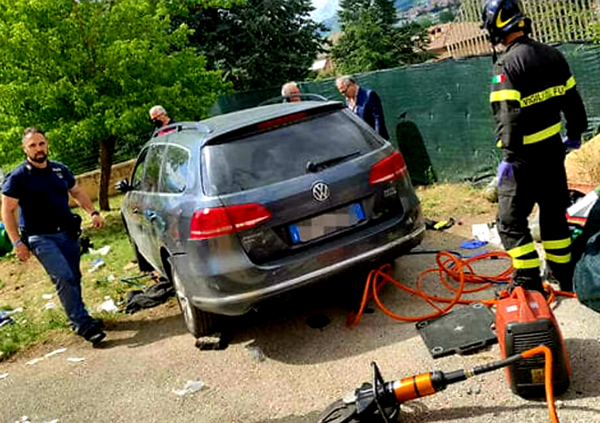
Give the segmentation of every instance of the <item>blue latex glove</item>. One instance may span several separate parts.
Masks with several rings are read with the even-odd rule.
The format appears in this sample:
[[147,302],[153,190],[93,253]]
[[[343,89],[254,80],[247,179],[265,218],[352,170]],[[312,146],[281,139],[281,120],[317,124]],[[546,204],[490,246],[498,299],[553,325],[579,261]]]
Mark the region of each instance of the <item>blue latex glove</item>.
[[498,187],[502,186],[504,179],[511,179],[513,174],[513,164],[505,161],[501,161],[498,167],[498,171],[497,175],[498,179]]
[[576,150],[580,148],[582,144],[582,140],[572,140],[567,137],[563,137],[563,144],[565,148],[567,151]]

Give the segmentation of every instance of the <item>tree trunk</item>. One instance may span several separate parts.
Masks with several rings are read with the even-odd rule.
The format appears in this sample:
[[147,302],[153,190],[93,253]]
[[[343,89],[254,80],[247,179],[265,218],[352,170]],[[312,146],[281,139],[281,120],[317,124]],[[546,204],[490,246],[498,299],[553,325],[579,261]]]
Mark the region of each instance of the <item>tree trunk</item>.
[[109,211],[110,207],[108,195],[114,149],[115,151],[116,140],[112,137],[99,142],[100,146],[101,173],[99,189],[99,202],[100,210],[105,211]]

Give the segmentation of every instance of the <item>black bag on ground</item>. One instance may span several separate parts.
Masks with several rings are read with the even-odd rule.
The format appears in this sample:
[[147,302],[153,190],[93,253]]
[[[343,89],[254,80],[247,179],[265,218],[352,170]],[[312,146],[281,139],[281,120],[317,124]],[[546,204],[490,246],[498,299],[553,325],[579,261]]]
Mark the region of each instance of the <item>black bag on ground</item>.
[[574,289],[578,299],[581,303],[595,311],[600,313],[600,201],[597,201],[591,210],[582,234],[578,237],[574,243],[572,250],[572,259],[576,262],[573,281],[574,285]]
[[175,292],[172,284],[168,281],[162,281],[148,288],[144,291],[138,290],[128,292],[127,297],[126,312],[132,314],[144,308],[152,308],[164,303],[169,297],[173,296]]

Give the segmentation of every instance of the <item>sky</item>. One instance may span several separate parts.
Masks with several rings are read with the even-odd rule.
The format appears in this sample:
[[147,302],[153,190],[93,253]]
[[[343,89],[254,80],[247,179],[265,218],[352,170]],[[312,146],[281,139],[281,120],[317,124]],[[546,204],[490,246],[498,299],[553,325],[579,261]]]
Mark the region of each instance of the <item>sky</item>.
[[315,8],[311,15],[312,18],[317,21],[322,21],[331,17],[334,15],[338,6],[338,0],[312,0],[313,5]]

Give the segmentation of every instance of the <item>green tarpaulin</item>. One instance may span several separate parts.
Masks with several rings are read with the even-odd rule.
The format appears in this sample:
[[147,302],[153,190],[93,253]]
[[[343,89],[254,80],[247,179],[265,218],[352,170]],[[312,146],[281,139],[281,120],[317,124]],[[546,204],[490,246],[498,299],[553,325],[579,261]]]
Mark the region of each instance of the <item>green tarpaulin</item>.
[[[489,92],[492,76],[492,60],[490,55],[456,60],[448,60],[357,75],[358,84],[375,90],[382,98],[387,126],[393,142],[404,154],[414,182],[424,184],[436,181],[451,181],[476,180],[493,175],[500,156],[495,144],[494,125],[489,104]],[[600,48],[593,45],[569,44],[559,47],[567,57],[588,111],[591,132],[600,124]],[[280,86],[242,93],[221,98],[213,110],[214,115],[254,106],[267,99],[280,95]],[[330,99],[343,100],[337,91],[333,79],[319,81],[300,84],[303,92],[316,93]]]

